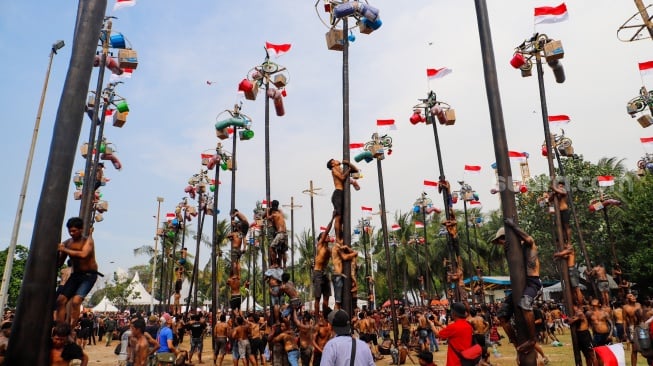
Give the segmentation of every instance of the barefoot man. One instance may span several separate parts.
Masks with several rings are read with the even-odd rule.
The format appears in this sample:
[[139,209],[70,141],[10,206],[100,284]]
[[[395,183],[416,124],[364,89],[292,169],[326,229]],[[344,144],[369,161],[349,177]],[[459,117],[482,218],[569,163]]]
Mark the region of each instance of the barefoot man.
[[95,259],[94,241],[92,237],[92,227],[88,237],[83,236],[83,220],[78,217],[74,217],[68,220],[66,226],[71,237],[58,245],[59,256],[58,261],[58,269],[64,262],[68,256],[72,259],[73,272],[59,294],[56,301],[57,308],[55,318],[58,323],[62,323],[66,321],[66,307],[70,301],[71,306],[70,319],[70,324],[76,324],[79,319],[80,311],[80,307],[85,297],[93,287],[99,274],[98,269],[98,265]]
[[[344,185],[347,183],[350,173],[358,172],[357,168],[347,160],[340,162],[334,159],[330,159],[327,163],[327,168],[331,170],[334,186],[334,191],[331,198],[335,213],[334,223],[335,227],[336,240],[342,240],[342,233],[343,229],[342,224],[342,218],[344,207]],[[343,169],[341,166],[343,165],[347,166]]]
[[333,283],[335,303],[335,309],[341,309],[344,283],[344,279],[348,276],[343,273],[343,263],[351,260],[359,254],[356,251],[350,250],[344,244],[341,240],[336,239],[336,241],[331,251],[331,255],[333,267]]
[[331,229],[334,218],[332,217],[324,232],[321,233],[316,244],[316,254],[314,260],[314,264],[312,276],[312,281],[314,297],[314,313],[317,319],[320,313],[319,308],[320,299],[322,298],[322,310],[326,315],[326,309],[328,309],[328,301],[331,294],[330,283],[325,270],[330,258],[329,237],[329,232]]
[[269,261],[271,267],[280,267],[284,269],[286,268],[287,254],[288,249],[286,223],[283,214],[279,209],[279,201],[273,200],[271,204],[271,208],[269,208],[265,217],[266,220],[270,220],[274,229],[274,239],[271,241],[269,249]]
[[[542,289],[542,285],[539,276],[540,262],[538,256],[538,248],[533,238],[518,227],[512,219],[508,218],[503,221],[518,237],[526,263],[524,263],[526,270],[526,285],[523,291],[522,297],[519,301],[519,306],[526,321],[526,333],[529,340],[518,346],[515,331],[510,323],[510,319],[514,313],[512,294],[507,295],[497,315],[511,343],[515,345],[517,352],[528,352],[537,344],[537,335],[534,321],[533,304],[534,300]],[[503,245],[505,250],[508,250],[505,238],[505,230],[502,226],[497,232],[491,243]]]
[[553,255],[555,259],[566,259],[569,274],[570,284],[575,296],[575,303],[581,305],[584,301],[582,292],[580,288],[580,277],[578,268],[575,265],[575,250],[573,246],[570,241],[567,241],[562,251],[557,252]]

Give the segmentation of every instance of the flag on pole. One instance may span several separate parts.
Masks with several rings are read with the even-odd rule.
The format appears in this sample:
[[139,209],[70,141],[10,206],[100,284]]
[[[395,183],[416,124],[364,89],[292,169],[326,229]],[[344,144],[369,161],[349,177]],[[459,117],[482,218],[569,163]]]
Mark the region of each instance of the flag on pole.
[[471,174],[479,174],[481,170],[481,166],[473,165],[465,165],[464,168],[464,173]]
[[416,230],[418,228],[424,228],[424,223],[419,221],[415,221],[415,226]]
[[123,8],[135,6],[136,2],[135,0],[116,0],[116,3],[114,4],[113,11],[115,11]]
[[528,154],[524,152],[510,151],[509,152],[509,159],[510,157],[511,161],[518,162],[526,162],[527,158],[528,158]]
[[653,61],[646,61],[648,62],[643,62],[638,64],[641,77],[642,76],[649,75],[653,74]]
[[391,231],[397,231],[401,229],[400,225],[396,224],[393,224],[391,227]]
[[105,121],[112,120],[114,111],[113,109],[106,109],[105,112]]
[[361,206],[361,210],[367,212],[371,213],[373,210],[373,208],[371,207]]
[[439,69],[429,68],[426,69],[427,78],[430,80],[433,79],[441,78],[451,73],[453,71],[452,70],[446,67],[444,67]]
[[653,137],[642,137],[644,138],[640,138],[640,142],[644,145],[645,148],[648,147],[650,148],[653,147]]
[[261,201],[261,204],[262,208],[267,208],[267,203],[268,205],[267,199],[266,201],[265,199]]
[[396,130],[395,120],[393,119],[378,119],[377,122],[377,130],[386,132],[390,130]]
[[626,366],[624,347],[622,343],[614,344],[603,346],[594,347],[594,350],[599,358],[603,361],[603,366]]
[[568,13],[567,8],[564,2],[559,5],[554,7],[536,7],[534,10],[535,24],[548,23],[555,23],[564,21],[568,19]]
[[128,68],[124,68],[123,70],[122,68],[123,73],[119,75],[114,73],[111,74],[109,80],[110,78],[110,82],[114,82],[124,80],[122,79],[130,78],[132,77],[133,69]]
[[176,218],[176,214],[174,213],[166,213],[166,219],[167,221],[171,221]]
[[268,51],[272,51],[275,55],[275,57],[278,57],[286,53],[290,50],[291,46],[291,44],[273,44],[269,42],[266,42],[266,48]]
[[423,183],[426,188],[433,188],[437,187],[438,183],[436,181],[424,180],[424,182]]
[[599,176],[597,177],[598,185],[601,187],[606,187],[613,186],[615,182],[614,181],[614,177],[612,176]]
[[477,200],[473,200],[468,202],[470,203],[469,204],[470,208],[481,208],[482,206],[481,202]]
[[570,121],[570,120],[569,116],[565,115],[549,115],[548,117],[548,121],[550,124],[550,126],[554,126],[559,127],[567,125]]
[[352,153],[357,154],[363,152],[365,144],[363,143],[350,143],[350,149]]
[[327,228],[323,226],[320,226],[320,232],[325,232]]

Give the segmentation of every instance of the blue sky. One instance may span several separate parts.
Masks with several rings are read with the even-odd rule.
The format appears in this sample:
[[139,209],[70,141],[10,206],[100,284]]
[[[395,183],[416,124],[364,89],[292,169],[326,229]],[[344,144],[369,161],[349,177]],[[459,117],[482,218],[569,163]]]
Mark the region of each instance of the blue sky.
[[[157,196],[164,197],[162,217],[182,199],[188,178],[200,170],[200,153],[216,146],[215,117],[241,99],[236,92],[239,81],[264,59],[264,42],[293,44],[290,52],[274,61],[288,68],[290,76],[283,118],[271,113],[271,197],[289,205],[291,196],[304,207],[295,211],[295,233],[310,228],[310,200],[302,192],[312,181],[324,194],[315,198],[316,226],[325,225],[330,218],[332,182],[325,161],[341,155],[341,53],[326,49],[326,28],[318,19],[313,1],[202,1],[168,2],[137,0],[137,6],[113,12],[111,0],[106,14],[117,16],[113,30],[123,33],[139,55],[139,69],[116,91],[130,103],[130,116],[122,130],[108,125],[104,134],[116,147],[124,168],[117,172],[109,165],[105,171],[112,181],[101,189],[110,206],[104,221],[96,225],[97,258],[104,273],[146,262],[148,257],[134,257],[132,249],[152,243],[156,225]],[[407,212],[423,190],[423,179],[437,180],[437,162],[431,126],[409,124],[412,107],[429,91],[424,69],[450,67],[454,73],[429,83],[441,99],[456,108],[457,124],[439,129],[445,172],[453,187],[465,177],[479,193],[485,210],[498,208],[498,197],[489,194],[494,181],[491,132],[473,1],[416,0],[407,4],[380,0],[371,3],[381,10],[382,28],[368,36],[352,30],[356,39],[350,47],[350,124],[352,142],[366,142],[374,131],[376,119],[395,119],[398,129],[392,132],[394,152],[383,161],[387,210]],[[631,2],[568,0],[569,20],[563,23],[537,26],[539,31],[561,40],[566,52],[563,62],[568,81],[556,85],[548,67],[544,66],[549,115],[568,114],[573,122],[565,129],[577,152],[594,162],[605,156],[620,156],[631,169],[644,152],[638,138],[653,136],[625,113],[626,101],[637,95],[642,83],[636,63],[653,60],[650,40],[624,44],[616,38],[617,28],[637,10]],[[63,38],[67,45],[55,56],[18,243],[29,246],[57,108],[70,57],[77,2],[23,2],[0,3],[0,57],[4,66],[0,78],[0,108],[3,112],[3,142],[0,146],[5,176],[0,182],[0,248],[9,243],[51,43]],[[546,162],[539,154],[543,133],[536,77],[524,78],[508,64],[515,47],[533,34],[533,8],[558,2],[507,0],[488,2],[503,110],[510,150],[529,152],[532,175],[546,172]],[[264,97],[244,102],[243,112],[252,117],[255,139],[238,144],[237,208],[250,215],[256,201],[264,198]],[[363,164],[362,189],[352,195],[352,217],[360,218],[359,206],[378,207],[379,198],[375,164]],[[223,173],[219,209],[228,212],[231,179]],[[72,180],[65,217],[77,215],[80,202],[72,200]],[[484,167],[480,176],[463,177],[465,163]],[[69,141],[79,147],[88,137],[89,120],[85,119],[80,141]],[[77,156],[75,171],[84,169],[83,157]],[[443,204],[434,190],[429,194],[439,208]],[[207,261],[208,248],[202,247],[202,264]],[[94,74],[88,90],[96,88]],[[372,224],[381,226],[377,215]],[[317,12],[325,18],[320,4]]]

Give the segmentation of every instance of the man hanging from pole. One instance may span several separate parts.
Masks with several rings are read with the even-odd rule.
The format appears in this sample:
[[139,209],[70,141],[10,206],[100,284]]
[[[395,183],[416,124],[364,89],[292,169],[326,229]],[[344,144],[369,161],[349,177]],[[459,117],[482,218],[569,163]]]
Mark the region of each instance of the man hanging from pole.
[[[71,237],[58,245],[59,256],[57,268],[61,267],[68,256],[72,259],[73,272],[59,294],[56,300],[57,309],[55,315],[55,320],[59,323],[64,323],[68,315],[70,323],[74,325],[79,321],[80,307],[85,297],[93,287],[97,279],[98,275],[103,276],[98,271],[98,265],[95,258],[94,240],[92,236],[93,228],[89,229],[89,236],[87,237],[82,235],[83,225],[83,220],[78,217],[73,217],[67,221],[66,226]],[[71,307],[70,314],[66,313],[66,309],[69,302]]]
[[[344,186],[349,178],[350,174],[359,172],[358,168],[348,161],[344,160],[340,162],[334,159],[330,159],[327,163],[327,167],[331,172],[334,184],[334,191],[331,198],[335,213],[334,224],[336,237],[336,241],[343,239],[343,226],[342,219],[344,207]],[[356,190],[360,189],[356,181],[352,179],[350,182]],[[342,165],[346,166],[343,170]]]
[[[542,292],[542,286],[539,275],[540,263],[538,256],[538,248],[533,238],[518,227],[512,219],[508,218],[503,221],[519,238],[525,262],[526,274],[526,284],[521,298],[518,305],[521,309],[525,320],[527,336],[528,340],[522,344],[517,345],[517,338],[515,330],[512,326],[510,320],[514,313],[512,294],[506,296],[497,316],[511,343],[515,345],[517,352],[529,353],[535,346],[537,342],[537,335],[534,320],[533,305],[534,301]],[[508,250],[505,235],[505,230],[502,226],[496,233],[491,243],[504,246],[504,250]]]
[[334,210],[334,215],[325,229],[318,238],[311,281],[313,287],[314,301],[314,310],[316,319],[319,319],[320,309],[319,303],[322,297],[322,314],[328,314],[328,302],[331,292],[330,282],[327,275],[326,270],[331,254],[329,246],[329,234],[336,214]]
[[274,237],[269,246],[269,262],[271,268],[280,268],[285,269],[286,267],[288,246],[286,224],[283,214],[279,208],[279,201],[274,199],[271,203],[271,207],[267,209],[265,220],[270,220],[274,231]]

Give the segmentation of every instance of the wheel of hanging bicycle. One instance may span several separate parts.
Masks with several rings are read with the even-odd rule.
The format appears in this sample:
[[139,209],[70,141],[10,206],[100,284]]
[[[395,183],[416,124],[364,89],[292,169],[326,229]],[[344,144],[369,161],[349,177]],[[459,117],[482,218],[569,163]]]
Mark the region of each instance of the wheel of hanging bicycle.
[[[334,28],[336,24],[343,19],[335,19],[335,21],[333,17],[332,8],[339,4],[343,2],[327,1],[321,0],[317,0],[314,6],[316,11],[316,15],[323,25],[329,29]],[[319,11],[318,6],[321,1],[324,3],[324,12],[329,12],[329,22],[325,21],[320,14],[320,9]],[[358,22],[360,19],[356,16],[351,16],[357,20],[352,25],[348,27],[348,31],[358,27]],[[363,0],[364,3],[369,4],[368,0]],[[327,11],[326,9],[328,5],[331,10]]]
[[567,148],[571,146],[572,145],[572,141],[570,138],[565,137],[561,138],[557,145],[562,148]]

